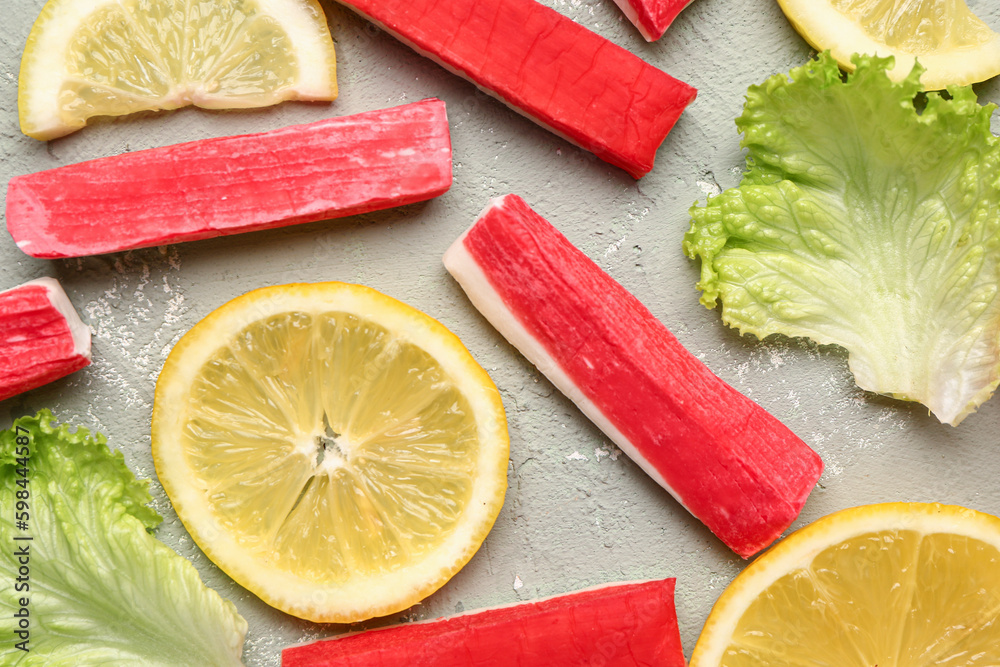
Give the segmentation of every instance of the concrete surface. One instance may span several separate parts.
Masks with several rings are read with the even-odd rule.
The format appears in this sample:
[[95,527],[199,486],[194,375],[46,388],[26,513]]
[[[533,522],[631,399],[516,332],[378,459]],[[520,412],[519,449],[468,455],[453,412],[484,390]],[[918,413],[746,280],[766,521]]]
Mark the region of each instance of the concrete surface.
[[[742,338],[696,301],[697,266],[680,252],[689,206],[710,192],[737,184],[743,161],[734,124],[747,86],[806,61],[812,51],[791,29],[773,0],[695,0],[658,43],[647,44],[610,0],[542,0],[560,11],[699,89],[699,96],[660,149],[655,170],[639,182],[536,126],[330,0],[323,1],[338,50],[341,96],[333,105],[287,104],[264,110],[212,113],[190,109],[102,122],[47,145],[20,134],[15,106],[20,51],[43,0],[5,2],[5,29],[0,37],[0,142],[3,182],[12,176],[107,155],[212,136],[257,131],[437,96],[447,101],[454,145],[455,183],[449,193],[429,203],[342,220],[66,262],[36,260],[21,254],[5,232],[0,234],[0,289],[45,275],[58,277],[94,334],[94,365],[80,373],[0,404],[0,428],[16,417],[48,406],[60,420],[103,431],[139,476],[155,477],[150,454],[149,422],[155,379],[173,343],[198,320],[229,299],[256,287],[294,281],[344,280],[369,285],[435,316],[459,335],[497,382],[507,406],[512,444],[508,493],[502,514],[480,552],[445,588],[406,613],[360,626],[418,619],[565,592],[608,581],[677,576],[677,608],[684,645],[689,655],[709,610],[724,587],[745,565],[624,456],[480,317],[442,267],[440,256],[493,195],[517,192],[652,309],[715,372],[778,416],[822,455],[828,467],[796,526],[847,506],[893,500],[954,502],[1000,515],[999,399],[994,398],[957,428],[941,426],[921,407],[863,393],[853,385],[842,351],[789,340],[761,342]],[[158,537],[194,562],[208,584],[235,602],[250,624],[245,656],[248,666],[278,665],[280,647],[337,633],[346,628],[309,624],[270,609],[215,568],[192,543],[155,480],[156,507],[166,518]],[[993,0],[970,0],[970,7],[1000,31],[1000,6]],[[983,99],[1000,103],[1000,80],[976,86]]]

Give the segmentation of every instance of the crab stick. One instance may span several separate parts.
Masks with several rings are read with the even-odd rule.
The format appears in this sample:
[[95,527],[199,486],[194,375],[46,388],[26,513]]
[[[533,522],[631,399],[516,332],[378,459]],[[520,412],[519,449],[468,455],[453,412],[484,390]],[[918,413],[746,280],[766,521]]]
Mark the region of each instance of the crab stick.
[[691,0],[613,0],[640,32],[647,41],[656,41],[662,36],[679,13],[693,1]]
[[324,120],[263,133],[204,140],[119,155],[12,178],[7,191],[7,227],[19,247],[27,254],[42,258],[76,257],[193,240],[358,214],[426,200],[444,193],[452,183],[451,144],[445,103],[435,98],[399,107]]
[[600,665],[604,667],[685,667],[674,604],[674,579],[608,585],[543,600],[506,606],[430,621],[392,626],[284,649],[282,667],[490,667],[513,665],[520,667],[574,667],[582,665]]
[[552,9],[530,0],[340,0],[422,54],[430,57],[449,70],[469,80],[535,122],[638,178],[651,171],[657,149],[697,91],[667,74]]
[[91,338],[89,328],[82,322],[58,281],[52,278],[41,278],[0,293],[0,401],[53,381],[87,366],[91,363]]
[[517,196],[509,195],[493,200],[478,220],[447,250],[443,262],[484,316],[628,455],[734,551],[746,559],[775,540],[796,517],[823,470],[820,457],[772,415],[725,383],[687,351],[652,313]]

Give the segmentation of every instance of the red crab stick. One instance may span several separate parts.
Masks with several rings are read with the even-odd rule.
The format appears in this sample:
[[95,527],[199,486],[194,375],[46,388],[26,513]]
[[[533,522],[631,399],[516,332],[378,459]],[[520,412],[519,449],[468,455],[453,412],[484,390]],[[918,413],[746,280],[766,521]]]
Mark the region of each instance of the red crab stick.
[[697,91],[559,13],[532,0],[339,0],[456,74],[465,77],[536,122],[638,178],[651,171],[657,149]]
[[91,342],[89,329],[83,324],[59,283],[54,278],[42,278],[0,293],[0,401],[53,381],[89,365],[91,360]]
[[199,239],[358,214],[425,200],[446,192],[452,181],[450,137],[444,102],[432,99],[399,107],[324,120],[260,134],[204,140],[95,160],[11,179],[7,196],[7,227],[19,247],[32,256],[46,258],[75,257]]
[[616,3],[640,32],[646,40],[651,42],[660,38],[676,17],[693,0],[615,0]]
[[823,470],[819,456],[769,413],[725,383],[679,344],[675,337],[638,301],[517,196],[509,195],[492,201],[480,218],[446,252],[443,262],[484,316],[624,451],[733,550],[746,559],[775,540],[794,520]]
[[601,665],[605,667],[685,667],[674,606],[674,579],[610,585],[544,600],[491,609],[432,621],[399,625],[285,649],[282,655],[282,667],[496,667],[506,665],[522,667],[577,667],[583,665]]

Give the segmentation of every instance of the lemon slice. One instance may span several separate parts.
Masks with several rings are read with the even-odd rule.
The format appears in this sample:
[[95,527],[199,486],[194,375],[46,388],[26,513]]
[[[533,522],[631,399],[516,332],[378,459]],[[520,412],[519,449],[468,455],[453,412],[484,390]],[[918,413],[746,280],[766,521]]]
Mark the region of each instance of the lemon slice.
[[950,85],[968,85],[1000,74],[1000,35],[992,30],[968,8],[964,0],[778,0],[786,16],[797,31],[818,51],[829,50],[843,69],[853,71],[852,55],[856,53],[895,57],[895,66],[889,76],[901,81],[912,69],[916,58],[925,69],[920,81],[928,91],[942,89]]
[[255,290],[224,305],[192,328],[174,347],[157,381],[152,426],[153,456],[158,476],[183,523],[202,550],[232,578],[276,608],[315,622],[352,622],[405,609],[439,588],[473,556],[492,526],[504,499],[509,447],[504,410],[495,385],[453,334],[428,316],[369,288],[339,283],[285,285]]
[[834,666],[839,667],[956,667],[1000,665],[1000,518],[954,506],[897,503],[859,507],[832,514],[796,532],[751,564],[726,590],[713,608],[691,659],[690,667]]
[[173,109],[192,104],[206,108],[244,108],[270,105],[286,100],[331,100],[337,97],[335,51],[323,11],[316,0],[48,0],[29,34],[21,63],[18,98],[21,131],[37,139],[50,140],[82,128],[90,117],[123,115],[142,110]]

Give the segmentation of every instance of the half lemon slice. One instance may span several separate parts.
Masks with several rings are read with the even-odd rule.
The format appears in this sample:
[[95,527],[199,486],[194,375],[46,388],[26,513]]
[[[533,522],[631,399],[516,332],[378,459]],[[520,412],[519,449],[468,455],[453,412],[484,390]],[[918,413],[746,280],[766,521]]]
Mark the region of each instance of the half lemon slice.
[[841,667],[956,667],[1000,665],[1000,518],[963,508],[933,504],[894,503],[859,507],[832,514],[792,534],[748,566],[723,593],[711,612],[691,659],[690,667],[756,667],[830,665]]
[[428,316],[369,288],[339,283],[285,285],[255,290],[224,305],[192,328],[174,347],[157,381],[152,426],[153,456],[158,476],[184,525],[207,556],[239,583],[279,610],[316,622],[352,622],[405,609],[439,588],[471,558],[490,530],[504,500],[509,445],[504,411],[496,386],[454,335]]
[[1000,74],[1000,34],[996,33],[971,11],[964,0],[777,0],[795,29],[818,51],[829,50],[843,69],[853,71],[852,55],[856,53],[895,57],[895,68],[888,73],[895,80],[902,80],[910,73],[917,59],[926,70],[920,78],[926,90],[939,90],[951,85],[968,85]]
[[317,0],[48,0],[29,34],[22,59],[19,81],[18,102],[21,131],[42,141],[65,135],[84,126],[90,117],[123,115],[142,110],[173,109],[191,104],[211,109],[260,107],[288,100],[331,100],[337,97],[335,51],[323,11]]

